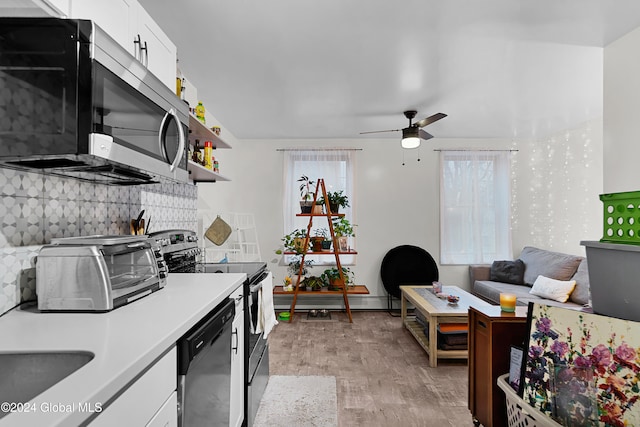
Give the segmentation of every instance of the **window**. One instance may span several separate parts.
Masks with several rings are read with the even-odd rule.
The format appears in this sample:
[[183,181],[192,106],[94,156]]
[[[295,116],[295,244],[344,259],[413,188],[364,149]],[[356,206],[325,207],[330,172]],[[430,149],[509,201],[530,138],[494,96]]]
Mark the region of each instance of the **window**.
[[[317,178],[323,178],[327,192],[341,191],[348,196],[350,207],[340,209],[340,213],[345,213],[345,217],[354,223],[355,201],[353,189],[353,181],[355,161],[354,151],[341,149],[328,149],[324,150],[291,150],[285,151],[284,171],[284,234],[288,234],[295,229],[307,229],[309,217],[297,217],[296,214],[301,212],[299,204],[301,198],[298,179],[304,174],[317,184]],[[335,257],[329,256],[307,256],[306,259],[313,259],[313,265],[335,265]],[[314,217],[310,235],[314,235],[314,230],[328,227],[326,219],[319,217]],[[346,256],[340,255],[341,264],[354,264],[355,256]],[[355,249],[355,237],[350,237],[350,246]],[[287,255],[284,262],[289,263],[291,257]]]
[[510,208],[510,167],[509,152],[495,151],[441,151],[440,156],[440,186],[441,264],[489,264],[498,259],[512,259]]

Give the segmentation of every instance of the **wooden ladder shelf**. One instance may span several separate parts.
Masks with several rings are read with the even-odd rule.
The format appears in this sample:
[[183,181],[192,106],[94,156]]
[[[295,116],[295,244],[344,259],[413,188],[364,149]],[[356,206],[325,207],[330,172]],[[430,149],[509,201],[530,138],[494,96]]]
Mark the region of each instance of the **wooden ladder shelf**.
[[[345,250],[341,251],[334,230],[332,219],[335,218],[344,217],[344,214],[332,213],[329,204],[324,179],[318,179],[313,198],[313,205],[312,212],[308,214],[296,214],[296,216],[307,217],[309,218],[304,244],[304,248],[309,248],[310,237],[314,217],[326,217],[333,246],[332,252],[314,252],[304,251],[301,255],[300,265],[297,278],[293,292],[283,292],[279,286],[274,289],[274,293],[279,294],[289,294],[293,293],[293,298],[290,310],[290,321],[293,320],[297,299],[300,294],[309,295],[320,295],[325,296],[329,294],[342,294],[346,312],[350,323],[354,322],[353,321],[348,298],[348,294],[369,294],[368,288],[362,285],[349,289],[344,276],[340,259],[340,255],[356,255],[357,251]],[[342,289],[334,291],[305,291],[300,288],[302,272],[306,255],[331,255],[335,256],[336,266],[343,284]],[[324,213],[314,213],[314,208],[320,192],[325,202],[325,208]]]

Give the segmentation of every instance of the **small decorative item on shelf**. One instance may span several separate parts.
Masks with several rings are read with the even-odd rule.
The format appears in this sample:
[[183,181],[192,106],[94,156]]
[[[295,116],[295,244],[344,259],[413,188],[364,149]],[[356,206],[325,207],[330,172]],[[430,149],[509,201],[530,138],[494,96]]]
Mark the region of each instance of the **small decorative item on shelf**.
[[219,136],[221,132],[221,128],[218,126],[214,126],[212,127],[211,128],[212,132],[213,132],[218,136]]
[[302,175],[297,181],[302,183],[299,188],[300,188],[301,202],[300,200],[301,213],[311,213],[312,208],[315,203],[311,200],[315,191],[315,181],[311,181],[306,175]]
[[200,100],[195,108],[195,113],[196,117],[200,122],[204,124],[206,123],[205,112],[205,108]]
[[286,276],[283,281],[283,290],[288,292],[292,292],[293,290],[292,278],[290,276]]

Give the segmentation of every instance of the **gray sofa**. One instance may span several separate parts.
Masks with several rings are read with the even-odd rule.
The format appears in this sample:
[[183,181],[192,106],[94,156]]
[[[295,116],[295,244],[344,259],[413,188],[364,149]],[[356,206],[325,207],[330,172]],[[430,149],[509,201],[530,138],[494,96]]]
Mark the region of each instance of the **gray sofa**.
[[[518,259],[513,261],[496,261],[491,265],[470,265],[469,270],[470,282],[472,293],[478,297],[492,304],[499,304],[499,296],[501,292],[514,293],[517,298],[517,305],[528,305],[529,302],[533,302],[576,309],[580,309],[589,302],[589,282],[586,258],[527,246],[522,251]],[[563,281],[576,280],[576,286],[566,302],[560,302],[530,294],[531,287],[540,275],[553,279]]]

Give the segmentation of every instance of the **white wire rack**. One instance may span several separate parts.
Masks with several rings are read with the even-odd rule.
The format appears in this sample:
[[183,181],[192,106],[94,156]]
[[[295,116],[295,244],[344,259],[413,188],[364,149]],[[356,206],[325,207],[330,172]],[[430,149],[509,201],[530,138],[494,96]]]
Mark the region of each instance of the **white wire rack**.
[[[200,246],[202,251],[202,262],[248,262],[261,261],[261,257],[254,217],[252,213],[222,213],[210,211],[199,211],[199,219],[198,217]],[[230,225],[232,231],[226,242],[219,246],[215,244],[205,237],[205,233],[211,224],[218,216]]]

